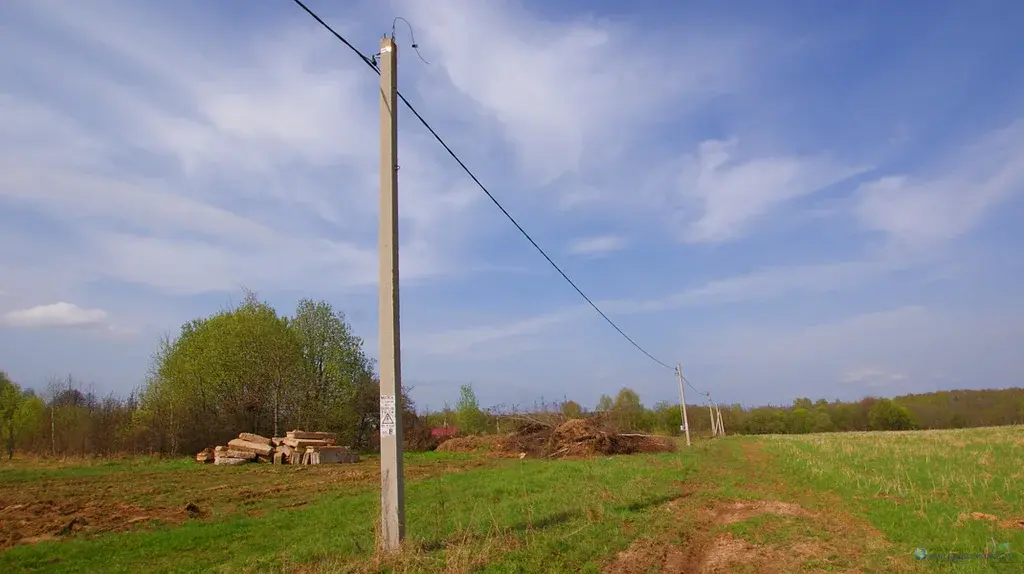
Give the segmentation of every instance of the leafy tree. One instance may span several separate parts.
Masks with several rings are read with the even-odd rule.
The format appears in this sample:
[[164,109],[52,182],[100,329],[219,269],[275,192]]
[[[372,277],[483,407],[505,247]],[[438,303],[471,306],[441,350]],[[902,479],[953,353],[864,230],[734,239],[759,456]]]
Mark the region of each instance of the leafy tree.
[[831,418],[826,410],[820,410],[813,415],[812,432],[818,433],[825,432],[830,432],[835,430],[835,426]]
[[637,393],[629,387],[622,387],[616,397],[611,410],[613,417],[621,427],[635,430],[638,429],[643,418],[644,408]]
[[563,416],[567,418],[580,418],[582,415],[582,407],[577,402],[570,400],[566,400],[560,406],[560,410]]
[[[789,414],[789,432],[798,434],[807,433],[812,431],[814,421],[811,412],[804,408],[799,407],[793,409]],[[810,404],[809,399],[806,404]]]
[[457,417],[460,429],[469,434],[477,434],[483,432],[486,428],[486,416],[481,410],[475,392],[470,384],[460,386],[460,395],[456,407]]
[[872,430],[908,430],[913,428],[914,426],[910,412],[904,407],[888,399],[879,399],[874,404],[868,414],[869,426]]
[[247,293],[244,304],[205,319],[195,320],[185,324],[178,339],[164,341],[157,355],[153,376],[141,396],[141,406],[147,415],[139,418],[159,427],[160,449],[173,452],[192,451],[228,440],[241,430],[270,433],[281,426],[282,418],[299,419],[298,406],[292,400],[305,397],[298,387],[303,369],[302,346],[297,333],[289,328],[287,319],[279,316],[273,308]]
[[298,337],[304,362],[304,376],[298,389],[299,413],[298,424],[311,428],[330,428],[339,432],[352,444],[365,444],[376,427],[379,416],[379,383],[374,375],[372,361],[363,353],[363,340],[355,335],[342,312],[335,312],[330,303],[303,299],[298,304],[295,317],[289,325]]
[[597,411],[606,413],[612,410],[613,406],[613,401],[608,395],[602,394],[596,406]]
[[13,457],[15,442],[15,416],[21,406],[22,400],[21,388],[9,378],[6,372],[0,370],[0,435],[7,450],[9,459]]

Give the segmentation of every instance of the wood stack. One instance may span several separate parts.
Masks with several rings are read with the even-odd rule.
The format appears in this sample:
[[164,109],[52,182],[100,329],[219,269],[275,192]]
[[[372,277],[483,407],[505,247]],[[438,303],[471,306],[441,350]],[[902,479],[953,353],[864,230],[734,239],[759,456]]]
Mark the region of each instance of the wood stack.
[[252,433],[240,433],[238,438],[230,440],[226,446],[218,446],[213,449],[205,449],[196,455],[197,462],[231,466],[254,462],[281,464],[317,464],[358,462],[358,455],[351,453],[348,447],[335,445],[336,435],[332,433],[295,430],[286,433],[285,437],[266,438]]

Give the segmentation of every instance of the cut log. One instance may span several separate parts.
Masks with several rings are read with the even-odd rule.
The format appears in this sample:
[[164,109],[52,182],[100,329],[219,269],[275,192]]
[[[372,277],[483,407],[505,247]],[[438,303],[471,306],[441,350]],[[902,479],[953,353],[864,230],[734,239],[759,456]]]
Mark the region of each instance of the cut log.
[[217,457],[214,462],[215,465],[221,465],[232,466],[241,465],[249,462],[248,460],[243,458],[221,457]]
[[239,439],[259,444],[272,445],[271,439],[262,436],[257,434],[244,432],[238,435]]
[[272,445],[276,447],[282,445],[284,440],[285,440],[284,437],[273,437],[271,440]]
[[215,457],[214,450],[209,448],[207,448],[197,453],[196,457],[196,461],[202,464],[211,463]]
[[255,443],[241,439],[232,439],[228,444],[229,447],[238,450],[243,450],[256,453],[257,455],[270,456],[274,448],[268,444]]
[[275,452],[273,456],[273,464],[278,465],[284,464],[284,460],[283,453],[279,452]]
[[224,446],[217,446],[213,449],[215,453],[222,452],[226,451],[228,447]]
[[277,447],[276,451],[284,455],[284,462],[294,464],[297,462],[293,458],[295,451],[292,447],[285,445],[281,445],[283,446]]
[[271,457],[261,456],[257,456],[256,458],[257,462],[262,463],[268,463],[272,462],[272,458]]
[[300,450],[300,451],[308,447],[316,447],[331,446],[326,440],[320,439],[306,439],[286,438],[283,442],[284,445]]
[[229,458],[242,458],[251,461],[257,459],[257,454],[253,452],[230,448],[216,455]]
[[294,439],[315,439],[317,440],[332,439],[336,440],[337,436],[335,433],[325,432],[316,432],[308,431],[295,430],[287,432],[287,438]]

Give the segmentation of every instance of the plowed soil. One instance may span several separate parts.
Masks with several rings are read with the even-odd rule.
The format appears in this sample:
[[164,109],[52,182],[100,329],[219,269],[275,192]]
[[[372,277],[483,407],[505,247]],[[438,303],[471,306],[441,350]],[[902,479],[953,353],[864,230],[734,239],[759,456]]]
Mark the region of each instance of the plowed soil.
[[[301,466],[248,465],[236,468],[218,467],[212,465],[180,466],[164,470],[115,470],[84,476],[41,477],[30,480],[0,481],[0,549],[19,544],[147,528],[159,523],[172,524],[234,514],[258,515],[266,504],[278,509],[301,507],[324,493],[374,487],[379,481],[379,461],[369,459],[353,464]],[[459,472],[487,464],[482,460],[437,461],[406,466],[406,480]]]

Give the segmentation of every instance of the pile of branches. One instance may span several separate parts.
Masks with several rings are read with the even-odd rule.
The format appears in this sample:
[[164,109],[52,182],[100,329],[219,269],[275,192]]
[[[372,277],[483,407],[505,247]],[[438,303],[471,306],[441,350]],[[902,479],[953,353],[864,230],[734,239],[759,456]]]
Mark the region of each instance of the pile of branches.
[[556,415],[544,417],[513,415],[519,422],[518,428],[497,443],[498,455],[541,458],[589,457],[604,455],[667,452],[676,451],[676,442],[669,437],[646,434],[621,433],[613,429],[600,417],[565,419]]

